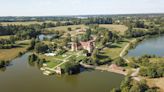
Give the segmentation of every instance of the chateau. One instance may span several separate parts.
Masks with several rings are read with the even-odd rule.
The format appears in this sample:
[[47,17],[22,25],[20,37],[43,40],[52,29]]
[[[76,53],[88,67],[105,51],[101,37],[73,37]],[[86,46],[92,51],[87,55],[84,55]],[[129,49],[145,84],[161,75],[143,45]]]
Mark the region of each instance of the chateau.
[[72,42],[71,49],[71,51],[77,51],[81,49],[84,49],[88,51],[88,53],[91,53],[93,51],[95,44],[94,40],[90,40],[88,41],[80,41],[80,43]]

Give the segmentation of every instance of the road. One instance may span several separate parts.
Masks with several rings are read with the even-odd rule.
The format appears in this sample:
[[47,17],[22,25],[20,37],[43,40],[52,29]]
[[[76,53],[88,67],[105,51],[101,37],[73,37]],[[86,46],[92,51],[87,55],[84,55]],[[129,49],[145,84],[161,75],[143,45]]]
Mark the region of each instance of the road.
[[[136,39],[134,39],[128,43],[121,52],[120,55],[120,57],[126,61],[128,64],[130,61],[124,57],[124,54],[127,49],[128,51],[128,49],[130,45],[130,43],[132,43],[136,41]],[[135,69],[133,73],[130,75],[132,76],[134,80],[140,81],[141,80],[138,76],[138,74],[140,70],[140,68],[136,68],[138,69]]]
[[125,50],[126,51],[129,47],[131,42],[132,43],[136,41],[136,39],[134,39],[128,43],[123,49],[120,54],[120,57],[124,59],[128,64],[130,61],[124,57]]

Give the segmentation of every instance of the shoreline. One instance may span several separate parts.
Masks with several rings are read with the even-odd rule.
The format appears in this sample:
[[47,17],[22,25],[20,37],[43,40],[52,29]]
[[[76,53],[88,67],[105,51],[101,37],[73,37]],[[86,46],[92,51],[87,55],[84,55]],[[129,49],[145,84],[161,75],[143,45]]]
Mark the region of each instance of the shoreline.
[[105,71],[106,71],[119,74],[126,76],[128,74],[126,72],[119,70],[117,70],[109,68],[110,67],[106,65],[100,66],[96,66],[84,64],[85,63],[80,62],[80,65],[84,67],[84,68],[88,68],[96,70]]
[[[128,69],[125,71],[117,69],[111,69],[110,66],[106,65],[98,66],[96,66],[85,64],[81,62],[80,61],[80,65],[81,65],[86,68],[89,68],[97,70],[106,71],[115,73],[120,74],[125,76],[129,74],[128,73],[129,69]],[[127,42],[127,44],[124,48],[123,46],[123,50],[121,51],[119,56],[123,59],[128,63],[131,62],[123,56],[127,55],[124,53],[127,51],[128,51],[130,44],[135,42],[136,41],[138,40],[136,39],[131,40],[128,44]],[[139,72],[140,68],[136,68],[138,69],[132,69],[135,71],[132,72],[130,76],[135,80],[138,81],[142,80],[137,76]],[[118,68],[122,68],[124,67],[120,67]]]

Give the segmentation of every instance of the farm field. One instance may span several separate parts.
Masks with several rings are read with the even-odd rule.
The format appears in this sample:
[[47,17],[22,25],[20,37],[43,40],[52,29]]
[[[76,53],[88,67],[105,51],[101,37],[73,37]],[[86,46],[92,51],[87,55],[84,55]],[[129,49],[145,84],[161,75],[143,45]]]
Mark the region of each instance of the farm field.
[[103,54],[102,55],[108,56],[112,58],[110,59],[115,59],[119,57],[120,54],[123,49],[127,44],[129,41],[130,40],[125,40],[125,41],[117,43],[115,43],[111,45],[110,46],[103,49],[102,52]]
[[66,30],[70,27],[73,31],[74,30],[82,28],[89,28],[85,25],[71,25],[67,26],[62,26],[50,28],[46,28],[49,30],[55,30],[68,31]]
[[127,26],[123,25],[109,24],[101,24],[98,26],[106,28],[112,31],[119,32],[122,36],[124,33],[128,28]]

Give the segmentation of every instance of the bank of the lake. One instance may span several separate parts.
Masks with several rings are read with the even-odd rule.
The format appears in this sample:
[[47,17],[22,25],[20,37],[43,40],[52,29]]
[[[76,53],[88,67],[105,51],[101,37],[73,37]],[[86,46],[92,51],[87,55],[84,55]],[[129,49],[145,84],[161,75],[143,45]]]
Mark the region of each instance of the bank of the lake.
[[[161,90],[159,91],[162,92],[164,91],[163,86],[164,88],[164,85],[162,81],[164,77],[160,76],[159,78],[159,72],[160,68],[163,68],[163,66],[162,66],[164,62],[163,63],[164,57],[164,35],[157,35],[159,36],[155,35],[157,36],[152,36],[144,39],[142,42],[138,43],[136,47],[133,49],[129,50],[129,54],[128,52],[127,57],[130,61],[135,62],[136,62],[136,61],[142,63],[141,65],[140,63],[140,67],[142,72],[140,72],[140,74],[142,77],[142,78],[147,80],[147,84],[151,87],[157,87]],[[149,72],[143,72],[143,66],[146,70],[146,68],[150,70],[153,68],[151,66],[157,67],[155,69],[155,71],[152,71],[149,73],[150,75],[145,74]],[[146,59],[150,62],[146,62],[146,60],[142,60],[136,59],[137,56],[138,57],[141,59]],[[151,77],[154,72],[157,74],[153,75],[157,77]],[[149,56],[149,58],[144,58],[143,55],[145,56],[146,53],[146,56]],[[143,62],[147,63],[145,67],[144,65]],[[135,58],[131,59],[131,57],[136,57]],[[146,76],[144,77],[143,78],[144,74],[143,76],[144,73]],[[135,60],[135,59],[137,60],[135,61]]]
[[37,66],[38,65],[33,66],[29,65],[27,60],[28,56],[31,53],[27,53],[21,57],[17,58],[12,61],[10,66],[7,67],[5,71],[1,71],[0,74],[0,79],[1,83],[0,84],[0,88],[2,92],[55,92],[53,91],[61,92],[85,92],[109,92],[112,88],[117,87],[119,86],[124,77],[124,76],[117,74],[108,72],[104,72],[92,70],[85,71],[80,73],[80,74],[69,76],[65,75],[59,76],[54,75],[52,76],[46,76],[42,74],[42,73]]

